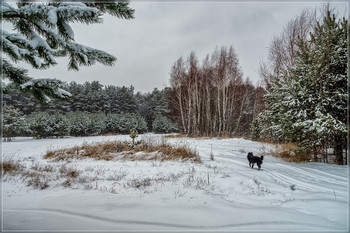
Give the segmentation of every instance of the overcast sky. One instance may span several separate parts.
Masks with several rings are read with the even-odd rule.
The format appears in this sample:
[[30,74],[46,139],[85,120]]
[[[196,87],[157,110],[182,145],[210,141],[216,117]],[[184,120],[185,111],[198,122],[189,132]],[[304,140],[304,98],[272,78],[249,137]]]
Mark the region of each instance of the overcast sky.
[[[75,41],[82,44],[105,51],[117,57],[117,61],[114,67],[103,66],[99,64],[89,67],[83,67],[77,72],[67,70],[67,60],[58,60],[59,64],[49,70],[41,71],[30,70],[29,74],[34,77],[43,78],[55,78],[65,81],[75,81],[79,83],[97,80],[103,85],[128,86],[133,85],[136,91],[149,92],[156,88],[163,88],[169,85],[169,73],[172,65],[180,56],[187,57],[191,51],[195,51],[200,61],[208,54],[212,53],[216,46],[233,46],[237,53],[245,77],[249,77],[256,84],[258,80],[258,70],[260,59],[267,59],[267,49],[274,35],[279,34],[288,21],[299,14],[304,8],[314,8],[322,4],[315,2],[223,2],[131,2],[129,6],[135,9],[135,19],[129,20],[120,19],[105,15],[103,24],[86,25],[82,24],[72,24],[75,34]],[[337,8],[343,13],[347,14],[347,2],[337,4]]]

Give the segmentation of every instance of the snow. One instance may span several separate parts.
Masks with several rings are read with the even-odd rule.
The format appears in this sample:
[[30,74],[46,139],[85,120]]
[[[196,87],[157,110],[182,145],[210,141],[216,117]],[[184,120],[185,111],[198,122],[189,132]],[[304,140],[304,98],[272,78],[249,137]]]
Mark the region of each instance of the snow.
[[34,80],[30,80],[20,85],[20,87],[24,89],[30,87],[34,85]]
[[76,18],[77,17],[87,17],[85,16],[92,17],[97,17],[99,13],[99,10],[96,8],[91,7],[87,7],[84,3],[75,2],[71,2],[69,3],[60,3],[59,8],[58,6],[57,12],[61,18],[62,17],[65,18],[65,19],[74,21]]
[[4,2],[0,3],[2,4],[1,8],[2,6],[2,10],[5,14],[5,12],[10,11],[13,9],[8,3]]
[[69,38],[73,39],[74,41],[74,32],[72,28],[71,29],[70,25],[64,22],[62,24],[65,30],[65,31]]
[[54,8],[48,11],[48,16],[47,18],[50,24],[55,25],[57,24],[57,19],[58,21],[57,16],[57,10]]
[[3,46],[8,48],[6,49],[10,49],[12,53],[12,56],[15,56],[16,59],[20,59],[21,56],[20,55],[19,49],[18,46],[17,46],[10,41],[5,38],[3,38],[3,42],[5,46]]
[[51,51],[51,48],[50,47],[44,39],[42,38],[36,33],[32,31],[31,34],[29,44],[30,44],[32,48],[37,49],[39,47],[41,47],[49,51]]
[[33,56],[33,59],[37,67],[41,67],[42,63],[39,57],[35,56]]
[[72,94],[60,88],[58,88],[57,91],[57,95],[62,98],[65,97],[72,97]]
[[[11,142],[2,142],[3,159],[19,160],[29,168],[34,166],[43,165],[65,166],[79,171],[79,177],[86,182],[73,182],[71,187],[63,187],[62,180],[57,172],[48,177],[50,186],[42,190],[27,186],[21,177],[4,177],[2,181],[3,213],[3,230],[89,230],[100,231],[104,230],[195,231],[246,231],[250,230],[261,231],[349,231],[348,220],[348,166],[339,166],[330,164],[314,163],[297,164],[285,162],[272,156],[265,156],[261,171],[249,168],[246,154],[251,151],[257,156],[263,147],[269,145],[237,138],[229,139],[209,139],[172,138],[166,141],[175,144],[185,144],[196,149],[201,157],[202,163],[196,163],[181,161],[98,161],[90,159],[65,162],[53,162],[42,158],[47,150],[101,141],[120,140],[131,140],[129,135],[107,136],[36,140],[31,138],[16,138]],[[163,140],[158,134],[140,135],[138,139],[157,138],[154,140]],[[214,156],[214,161],[209,160],[212,152]]]

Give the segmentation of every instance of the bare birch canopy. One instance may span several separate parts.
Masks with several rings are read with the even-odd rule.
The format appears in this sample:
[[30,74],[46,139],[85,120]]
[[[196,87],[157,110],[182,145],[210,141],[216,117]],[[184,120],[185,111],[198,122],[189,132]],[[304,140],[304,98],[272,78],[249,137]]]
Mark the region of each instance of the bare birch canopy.
[[172,100],[173,105],[177,110],[178,122],[181,126],[181,130],[189,135],[196,135],[200,134],[209,135],[232,135],[241,133],[245,126],[250,127],[245,122],[250,122],[257,110],[258,106],[251,103],[257,103],[258,93],[248,79],[243,82],[243,73],[239,63],[238,55],[232,46],[228,48],[223,46],[214,51],[211,56],[207,55],[201,64],[193,51],[186,60],[182,56],[175,62],[171,70],[170,77],[171,87],[173,91]]

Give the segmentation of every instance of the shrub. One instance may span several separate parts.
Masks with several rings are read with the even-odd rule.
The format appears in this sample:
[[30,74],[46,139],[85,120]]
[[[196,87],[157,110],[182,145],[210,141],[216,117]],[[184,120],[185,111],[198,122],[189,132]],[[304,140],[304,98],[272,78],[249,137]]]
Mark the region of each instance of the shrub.
[[45,189],[49,187],[49,185],[48,181],[44,175],[37,173],[32,173],[29,175],[27,175],[27,181],[26,181],[28,186],[31,186],[35,188],[36,189]]
[[89,116],[87,113],[79,112],[72,112],[67,114],[67,118],[69,119],[71,127],[70,128],[70,135],[73,136],[89,136],[89,131],[90,125],[91,125]]
[[149,178],[145,178],[143,179],[133,179],[127,182],[127,186],[129,187],[136,188],[143,188],[149,186],[151,186],[151,179]]
[[92,145],[86,144],[86,143],[80,146],[76,146],[71,148],[67,148],[48,151],[44,156],[45,159],[53,159],[54,161],[67,160],[76,158],[77,159],[81,159],[90,158],[98,160],[110,160],[115,157],[110,153],[117,153],[128,149],[129,148],[126,144],[121,142],[116,141],[114,142],[109,142],[90,144]]
[[2,123],[3,135],[6,141],[11,141],[11,138],[22,134],[26,134],[29,130],[28,126],[25,121],[25,119],[22,112],[12,106],[4,105],[3,108],[3,119]]
[[70,127],[71,125],[69,121],[65,115],[57,113],[51,114],[50,114],[46,112],[38,112],[40,113],[36,113],[29,116],[28,120],[30,123],[29,127],[32,132],[33,136],[37,138],[57,137],[68,136],[70,133]]
[[115,121],[114,124],[116,124],[117,133],[125,134],[129,134],[132,129],[136,129],[139,133],[146,132],[147,130],[147,126],[145,120],[138,114],[126,113],[124,114],[119,114],[115,117]]
[[262,155],[272,155],[272,156],[281,158],[286,161],[300,163],[310,161],[311,157],[311,152],[292,143],[288,143],[286,144],[279,144],[275,145],[272,149],[267,150],[266,147],[261,148],[261,151],[260,151]]
[[152,124],[152,128],[153,132],[158,133],[166,133],[177,132],[178,130],[177,126],[170,120],[166,117],[159,114],[157,114]]

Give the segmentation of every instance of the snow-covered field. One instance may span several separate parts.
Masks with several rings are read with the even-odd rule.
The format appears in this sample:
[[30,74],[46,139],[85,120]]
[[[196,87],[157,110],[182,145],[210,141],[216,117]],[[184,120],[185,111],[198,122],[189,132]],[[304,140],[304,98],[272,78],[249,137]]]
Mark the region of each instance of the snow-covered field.
[[[314,163],[299,164],[289,163],[270,156],[265,156],[261,171],[249,168],[246,156],[249,151],[259,154],[263,144],[241,139],[203,139],[177,138],[167,139],[170,143],[179,144],[184,143],[196,149],[202,159],[202,163],[196,163],[176,161],[98,161],[92,159],[54,162],[42,158],[47,149],[68,147],[84,143],[111,140],[131,140],[128,136],[94,137],[34,140],[30,138],[16,138],[13,142],[2,142],[2,156],[6,159],[19,160],[28,170],[47,166],[58,167],[47,174],[48,187],[44,189],[35,189],[27,184],[23,177],[4,176],[2,182],[2,230],[7,231],[30,230],[35,231],[44,230],[87,230],[99,232],[103,230],[124,231],[128,230],[167,231],[234,231],[239,232],[247,230],[260,231],[349,231],[348,175],[348,166]],[[68,181],[57,174],[61,168],[77,170],[79,176]],[[211,152],[214,156],[214,161],[209,160]],[[156,135],[148,135],[145,137],[161,137]]]

